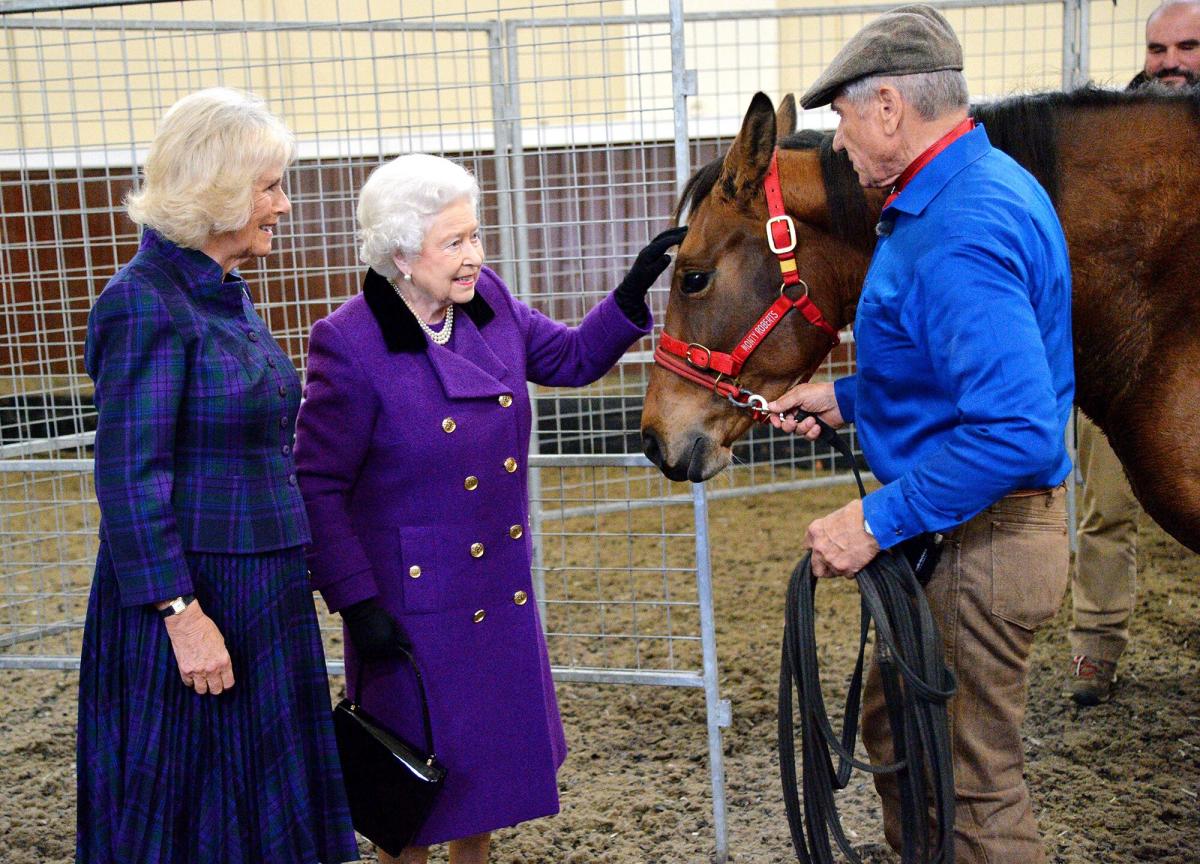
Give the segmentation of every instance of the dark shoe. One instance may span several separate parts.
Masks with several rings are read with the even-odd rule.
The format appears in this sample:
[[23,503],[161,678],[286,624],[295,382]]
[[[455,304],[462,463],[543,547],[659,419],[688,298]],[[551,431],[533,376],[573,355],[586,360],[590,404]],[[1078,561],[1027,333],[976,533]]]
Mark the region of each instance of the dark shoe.
[[1077,655],[1072,658],[1069,685],[1069,695],[1076,704],[1083,707],[1093,706],[1109,701],[1116,679],[1116,663],[1092,658],[1085,655]]

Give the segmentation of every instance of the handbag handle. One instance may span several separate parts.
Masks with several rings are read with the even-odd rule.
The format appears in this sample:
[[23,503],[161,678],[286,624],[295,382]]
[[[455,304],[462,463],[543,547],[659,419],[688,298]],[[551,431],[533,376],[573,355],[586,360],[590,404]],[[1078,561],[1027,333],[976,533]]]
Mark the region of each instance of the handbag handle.
[[[402,647],[398,647],[399,652],[408,660],[412,668],[416,679],[421,705],[427,757],[427,764],[432,764],[436,759],[432,727],[426,692],[419,666],[410,650]],[[355,699],[351,702],[354,706],[359,707],[362,690],[362,677],[367,660],[360,662],[355,681]]]

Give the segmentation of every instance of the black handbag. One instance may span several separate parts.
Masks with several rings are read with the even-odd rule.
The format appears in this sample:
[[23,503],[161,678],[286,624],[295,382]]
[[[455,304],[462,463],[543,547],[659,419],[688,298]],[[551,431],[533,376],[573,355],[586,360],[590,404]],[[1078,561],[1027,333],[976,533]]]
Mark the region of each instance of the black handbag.
[[[426,693],[419,669],[411,653],[404,651],[415,674],[420,697],[425,736],[424,754],[382,726],[350,698],[343,698],[333,710],[334,728],[354,829],[390,855],[397,856],[409,845],[427,817],[444,782],[446,769],[436,758]],[[362,668],[360,663],[355,692],[361,697]]]

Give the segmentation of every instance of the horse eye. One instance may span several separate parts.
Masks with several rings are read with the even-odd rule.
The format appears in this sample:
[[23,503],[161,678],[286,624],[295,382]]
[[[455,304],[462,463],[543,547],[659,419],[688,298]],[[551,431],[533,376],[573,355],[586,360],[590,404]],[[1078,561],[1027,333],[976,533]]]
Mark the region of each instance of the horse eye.
[[701,291],[707,286],[714,271],[691,271],[685,273],[683,278],[682,287],[684,293],[691,294]]

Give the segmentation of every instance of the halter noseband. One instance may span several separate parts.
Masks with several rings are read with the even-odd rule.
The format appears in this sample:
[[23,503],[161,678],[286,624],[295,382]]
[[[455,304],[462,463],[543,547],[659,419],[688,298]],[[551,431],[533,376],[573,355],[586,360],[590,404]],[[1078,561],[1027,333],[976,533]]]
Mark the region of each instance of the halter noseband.
[[[813,325],[824,331],[831,339],[830,351],[840,342],[838,333],[808,296],[809,287],[799,276],[794,252],[797,242],[794,220],[785,212],[775,151],[772,155],[763,183],[769,215],[765,225],[768,247],[778,257],[782,278],[779,297],[759,318],[730,353],[714,351],[698,343],[688,343],[662,332],[653,358],[656,364],[727,399],[735,407],[750,411],[755,422],[763,422],[767,419],[766,398],[741,386],[738,379],[744,363],[789,311],[796,309]],[[792,286],[803,286],[803,293],[794,301],[783,293]]]

